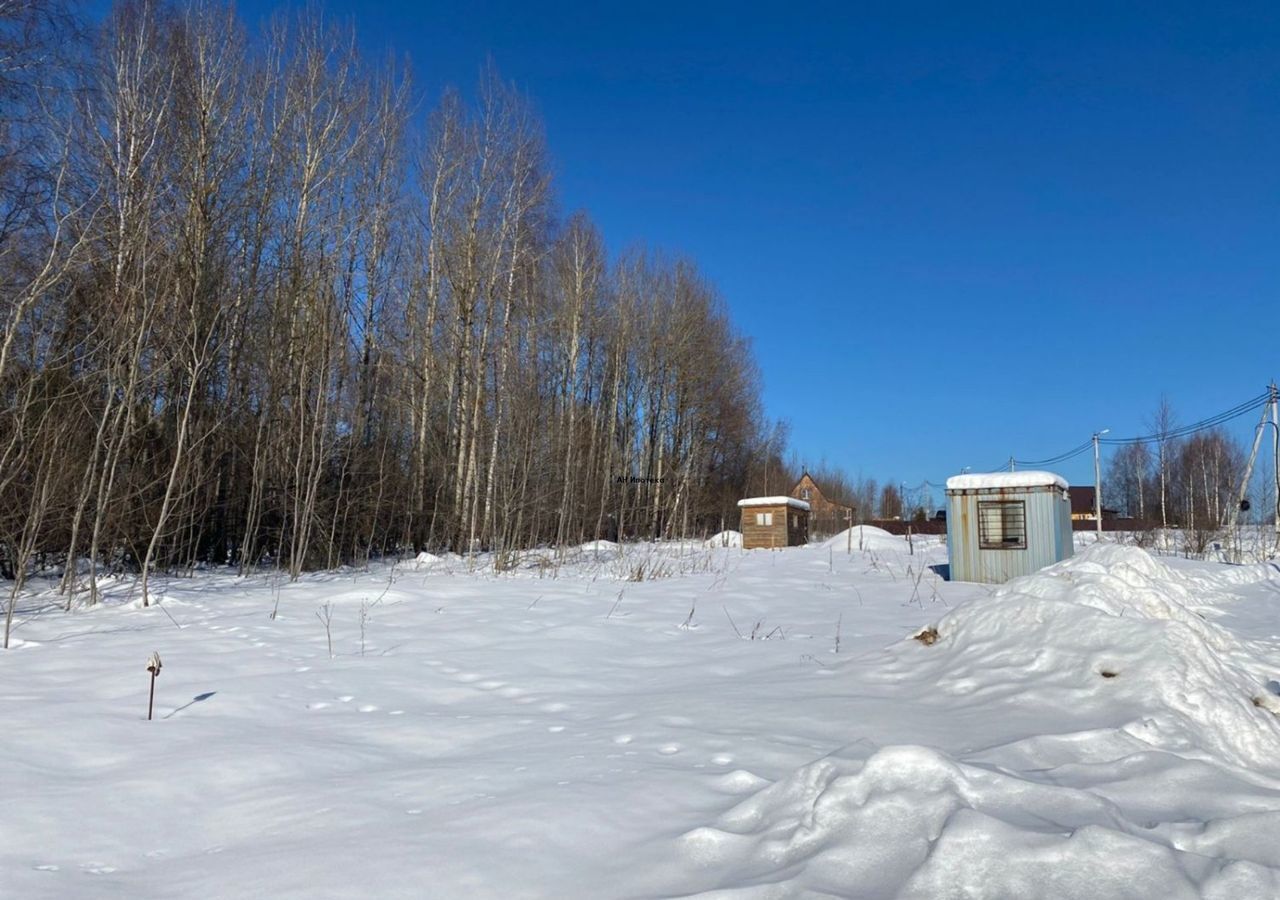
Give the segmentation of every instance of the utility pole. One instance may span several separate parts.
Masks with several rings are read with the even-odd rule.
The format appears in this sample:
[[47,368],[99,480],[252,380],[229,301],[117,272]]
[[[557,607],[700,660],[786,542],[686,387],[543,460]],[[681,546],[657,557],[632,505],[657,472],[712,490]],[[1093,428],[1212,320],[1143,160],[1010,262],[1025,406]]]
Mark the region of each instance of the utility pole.
[[[1268,419],[1271,414],[1272,404],[1269,402],[1263,405],[1260,421],[1256,427],[1254,440],[1236,501],[1229,513],[1227,529],[1228,537],[1234,543],[1233,561],[1239,565],[1243,560],[1243,549],[1237,526],[1239,515],[1243,510],[1249,484],[1264,431],[1269,424]],[[1274,393],[1275,388],[1274,384],[1268,389]]]
[[1273,525],[1275,533],[1275,550],[1280,553],[1280,393],[1274,380],[1270,386],[1270,402],[1273,431],[1273,462],[1274,484],[1273,507]]
[[1100,457],[1099,440],[1101,435],[1108,433],[1110,429],[1103,429],[1093,434],[1092,438],[1094,454],[1095,482],[1095,514],[1097,538],[1101,541],[1102,533],[1101,490]]
[[1015,472],[1015,460],[1013,456],[1009,456],[1009,472]]

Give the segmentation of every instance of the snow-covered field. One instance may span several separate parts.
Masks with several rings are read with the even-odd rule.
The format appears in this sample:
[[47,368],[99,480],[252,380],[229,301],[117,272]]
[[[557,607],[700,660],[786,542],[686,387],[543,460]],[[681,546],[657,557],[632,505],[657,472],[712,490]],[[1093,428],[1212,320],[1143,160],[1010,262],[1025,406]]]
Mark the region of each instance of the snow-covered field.
[[[0,654],[0,897],[292,897],[537,898],[708,897],[1268,898],[1280,896],[1280,569],[1156,559],[1133,547],[1091,545],[1069,561],[1001,588],[943,582],[928,566],[946,561],[938,539],[917,539],[913,556],[902,539],[870,529],[802,549],[742,552],[731,534],[700,544],[620,547],[603,541],[565,556],[532,553],[505,572],[450,556],[306,577],[295,583],[211,573],[163,584],[160,608],[139,609],[126,580],[114,585],[104,607],[65,614],[42,583],[21,603],[14,649]],[[145,721],[150,652],[162,655],[154,722]],[[332,659],[322,617],[331,615]]]

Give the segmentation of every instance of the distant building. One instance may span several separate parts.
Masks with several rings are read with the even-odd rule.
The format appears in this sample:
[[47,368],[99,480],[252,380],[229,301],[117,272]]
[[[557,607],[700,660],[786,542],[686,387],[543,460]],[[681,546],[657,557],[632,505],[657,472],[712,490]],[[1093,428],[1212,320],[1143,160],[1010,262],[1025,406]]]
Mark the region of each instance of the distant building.
[[1023,471],[977,475],[962,475],[949,478],[946,485],[949,570],[950,580],[989,583],[1002,583],[1019,576],[1029,574],[1072,555],[1073,543],[1069,486],[1062,477],[1050,472]]
[[[1095,488],[1091,486],[1069,487],[1071,514],[1072,521],[1095,521]],[[1117,517],[1118,511],[1105,506],[1101,509],[1103,521]]]
[[745,498],[737,503],[741,512],[741,530],[744,549],[767,548],[778,548],[801,545],[808,542],[810,509],[809,502],[786,496]]
[[829,535],[837,533],[851,526],[852,522],[852,507],[841,505],[826,498],[809,472],[805,471],[790,493],[790,497],[809,503],[811,511],[810,528],[815,535]]

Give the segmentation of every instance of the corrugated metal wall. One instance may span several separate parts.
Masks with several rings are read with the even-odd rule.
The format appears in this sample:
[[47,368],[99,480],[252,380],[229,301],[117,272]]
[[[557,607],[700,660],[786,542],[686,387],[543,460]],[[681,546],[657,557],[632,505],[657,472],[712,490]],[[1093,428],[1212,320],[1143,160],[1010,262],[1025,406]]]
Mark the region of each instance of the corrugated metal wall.
[[[1065,499],[1063,489],[1052,486],[988,488],[947,491],[948,519],[949,576],[951,580],[990,583],[1001,583],[1022,575],[1029,574],[1072,555],[1073,550],[1069,500]],[[979,539],[978,505],[979,501],[1023,500],[1025,508],[1026,549],[982,549]]]

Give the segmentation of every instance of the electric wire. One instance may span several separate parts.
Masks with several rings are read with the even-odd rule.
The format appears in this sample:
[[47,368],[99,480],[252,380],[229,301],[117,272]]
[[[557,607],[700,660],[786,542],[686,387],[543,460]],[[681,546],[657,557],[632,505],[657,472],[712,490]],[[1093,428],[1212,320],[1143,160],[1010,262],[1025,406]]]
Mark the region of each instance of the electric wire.
[[[1157,443],[1185,438],[1216,427],[1255,411],[1272,402],[1275,388],[1269,386],[1267,390],[1223,411],[1190,424],[1176,427],[1163,432],[1126,438],[1098,438],[1098,443],[1112,446]],[[1005,463],[982,471],[993,473],[1007,471],[1008,462],[1025,469],[1047,467],[1072,460],[1092,450],[1094,441],[1093,437],[1076,446],[1055,456],[1034,460],[1025,460],[1014,458]],[[939,481],[925,479],[911,488],[912,493],[925,489],[945,489],[945,480]]]
[[1177,427],[1165,432],[1127,438],[1100,438],[1098,442],[1113,445],[1140,443],[1152,443],[1184,437],[1207,430],[1260,408],[1271,400],[1271,394],[1269,390],[1230,409],[1190,425]]
[[[1263,392],[1226,410],[1196,422],[1153,434],[1124,438],[1098,438],[1098,443],[1112,446],[1123,445],[1159,443],[1184,438],[1219,426],[1261,408],[1272,400],[1272,388]],[[1081,444],[1055,456],[1036,460],[1010,459],[1014,465],[1026,468],[1044,467],[1068,461],[1088,452],[1093,447],[1093,437]],[[1001,465],[988,471],[992,472],[1003,471],[1006,467]]]
[[1091,449],[1092,445],[1092,438],[1082,444],[1069,450],[1055,456],[1043,459],[1035,460],[1026,460],[1014,459],[1015,464],[1027,467],[1035,467],[1049,465],[1071,459]]

